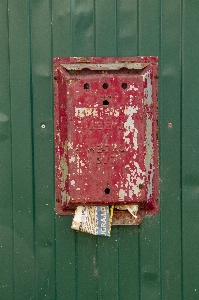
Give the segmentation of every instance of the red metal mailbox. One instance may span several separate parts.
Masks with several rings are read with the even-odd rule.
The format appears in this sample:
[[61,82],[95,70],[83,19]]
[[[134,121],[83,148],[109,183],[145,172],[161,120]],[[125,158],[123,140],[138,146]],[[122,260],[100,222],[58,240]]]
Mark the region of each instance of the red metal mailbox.
[[54,58],[55,117],[56,181],[56,193],[57,205],[61,208],[62,214],[66,211],[74,208],[79,205],[116,205],[137,204],[144,213],[158,213],[158,147],[157,124],[157,57],[92,57],[86,58],[74,57],[72,58]]

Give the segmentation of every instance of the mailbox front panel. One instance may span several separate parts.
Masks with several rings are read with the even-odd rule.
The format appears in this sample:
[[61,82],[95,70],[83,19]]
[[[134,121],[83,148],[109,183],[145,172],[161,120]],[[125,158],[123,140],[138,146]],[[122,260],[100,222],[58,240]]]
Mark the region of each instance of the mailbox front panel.
[[85,62],[79,62],[77,58],[55,59],[55,102],[56,156],[56,189],[58,201],[61,201],[63,209],[74,207],[78,205],[93,205],[130,204],[138,203],[142,210],[156,210],[156,201],[158,193],[158,168],[157,133],[157,59],[153,57],[147,58],[111,58],[108,64],[108,58],[90,58]]

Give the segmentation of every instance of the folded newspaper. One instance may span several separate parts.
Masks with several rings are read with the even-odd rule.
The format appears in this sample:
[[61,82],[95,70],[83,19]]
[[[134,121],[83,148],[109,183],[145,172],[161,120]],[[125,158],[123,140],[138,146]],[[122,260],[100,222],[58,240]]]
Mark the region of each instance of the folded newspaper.
[[76,209],[71,228],[75,230],[76,230],[89,233],[95,235],[110,236],[113,211],[114,206],[108,207],[110,206],[78,206]]

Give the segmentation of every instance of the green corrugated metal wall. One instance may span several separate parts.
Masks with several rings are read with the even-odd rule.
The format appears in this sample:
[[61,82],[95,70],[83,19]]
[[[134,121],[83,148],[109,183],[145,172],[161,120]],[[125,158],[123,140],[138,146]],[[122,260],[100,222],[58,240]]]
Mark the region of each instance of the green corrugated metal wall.
[[[37,0],[0,0],[0,291],[0,300],[18,299],[117,300],[157,300],[199,299],[199,149],[199,81],[198,77],[199,13],[199,0]],[[159,116],[161,203],[160,215],[145,217],[140,227],[113,227],[111,238],[96,237],[70,230],[71,217],[55,217],[54,171],[52,58],[56,56],[117,56],[159,55]],[[173,123],[172,128],[168,128],[168,123]],[[41,128],[42,123],[46,125],[45,130]]]

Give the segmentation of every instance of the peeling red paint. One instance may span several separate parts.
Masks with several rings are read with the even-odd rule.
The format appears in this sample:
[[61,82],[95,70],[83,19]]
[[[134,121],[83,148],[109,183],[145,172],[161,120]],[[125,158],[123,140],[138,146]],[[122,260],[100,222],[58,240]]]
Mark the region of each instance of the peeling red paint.
[[85,205],[138,204],[140,209],[146,213],[157,213],[158,209],[158,161],[157,124],[157,57],[139,57],[127,58],[123,57],[99,58],[55,58],[54,63],[55,101],[55,134],[56,156],[56,197],[64,210],[73,208],[79,205]]

